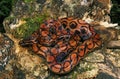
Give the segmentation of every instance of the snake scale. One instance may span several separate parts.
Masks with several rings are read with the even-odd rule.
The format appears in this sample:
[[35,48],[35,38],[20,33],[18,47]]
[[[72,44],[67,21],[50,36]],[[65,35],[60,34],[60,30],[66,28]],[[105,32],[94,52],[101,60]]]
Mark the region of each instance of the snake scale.
[[87,53],[92,51],[97,48],[101,46],[102,42],[101,41],[100,35],[96,33],[93,27],[89,24],[84,21],[79,19],[69,18],[61,18],[56,20],[52,19],[48,20],[41,24],[39,29],[36,31],[32,33],[32,35],[27,38],[25,38],[19,42],[20,45],[24,47],[26,46],[30,46],[32,47],[34,52],[43,56],[46,60],[48,64],[49,69],[53,72],[57,74],[64,74],[70,72],[79,62]]

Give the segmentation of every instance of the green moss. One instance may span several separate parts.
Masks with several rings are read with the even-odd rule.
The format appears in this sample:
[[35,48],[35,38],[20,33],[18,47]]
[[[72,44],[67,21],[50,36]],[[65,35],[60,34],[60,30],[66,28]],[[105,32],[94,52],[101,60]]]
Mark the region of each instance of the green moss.
[[94,69],[96,68],[92,65],[94,63],[90,63],[86,64],[87,63],[80,61],[82,62],[77,68],[77,72],[82,73],[83,72],[90,71]]
[[77,78],[78,73],[77,72],[73,72],[72,77],[71,79],[77,79]]
[[40,16],[36,16],[22,19],[26,21],[27,22],[14,30],[14,34],[16,38],[25,38],[32,34],[32,33],[38,29],[41,23],[45,20],[47,16],[46,15],[42,15]]

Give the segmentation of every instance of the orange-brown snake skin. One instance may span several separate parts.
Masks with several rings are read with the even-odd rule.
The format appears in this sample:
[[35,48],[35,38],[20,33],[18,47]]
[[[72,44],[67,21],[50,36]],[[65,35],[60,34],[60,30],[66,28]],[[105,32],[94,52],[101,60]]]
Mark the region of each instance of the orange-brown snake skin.
[[100,47],[102,43],[99,34],[97,34],[94,30],[92,26],[91,26],[87,23],[82,20],[78,19],[68,18],[61,18],[63,19],[53,20],[54,19],[46,21],[42,24],[41,24],[39,29],[36,31],[29,37],[20,41],[19,44],[24,47],[25,46],[32,46],[34,52],[43,56],[46,60],[48,64],[49,69],[53,72],[59,74],[64,74],[69,72],[79,63],[80,59],[84,57],[88,52],[90,52],[96,48]]

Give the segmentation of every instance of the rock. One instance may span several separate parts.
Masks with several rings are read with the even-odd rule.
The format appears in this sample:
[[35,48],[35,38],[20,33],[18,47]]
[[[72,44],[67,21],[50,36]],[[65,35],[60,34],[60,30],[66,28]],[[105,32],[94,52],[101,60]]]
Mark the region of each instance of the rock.
[[108,58],[109,62],[111,62],[111,65],[112,63],[114,67],[120,67],[120,49],[118,49],[111,51],[109,48],[106,53],[109,55],[105,56]]
[[13,55],[12,49],[13,51],[12,46],[13,48],[13,42],[7,35],[3,34],[0,33],[0,71],[5,70],[6,64],[10,61],[8,60],[12,59]]
[[111,75],[110,75],[106,73],[103,72],[99,73],[95,79],[117,79]]
[[30,34],[39,27],[40,23],[44,20],[48,18],[59,18],[73,16],[75,18],[80,18],[86,20],[89,18],[93,20],[94,21],[103,21],[110,22],[110,17],[108,16],[110,13],[111,5],[111,1],[109,0],[103,1],[105,0],[73,0],[75,1],[67,0],[57,0],[59,1],[53,0],[44,0],[42,1],[38,0],[34,1],[28,0],[30,1],[25,0],[27,1],[16,1],[13,6],[13,8],[9,17],[5,19],[3,24],[4,24],[5,29],[7,33],[13,34],[14,36],[18,38],[19,37],[24,37]]
[[77,75],[77,79],[91,79],[95,77],[98,73],[98,68],[97,64],[93,63],[95,64],[92,63],[84,62],[81,61],[79,65],[79,66],[78,70],[80,74]]
[[[98,79],[105,78],[120,78],[119,74],[120,72],[120,68],[119,70],[120,64],[119,66],[120,62],[119,56],[120,57],[119,53],[119,49],[111,49],[107,49],[106,42],[117,36],[111,33],[109,36],[107,28],[105,31],[101,31],[102,29],[97,28],[98,32],[105,43],[100,50],[95,50],[97,51],[92,52],[80,61],[80,62],[74,70],[69,73],[61,76],[59,76],[49,71],[49,70],[45,61],[41,57],[37,55],[32,52],[31,48],[23,48],[18,45],[18,43],[20,39],[28,36],[39,27],[42,22],[47,19],[56,18],[68,17],[72,16],[75,18],[80,18],[90,23],[93,22],[98,22],[100,27],[105,25],[108,29],[109,26],[113,26],[115,25],[110,23],[110,16],[107,16],[110,14],[111,6],[112,5],[111,0],[19,0],[14,3],[13,8],[9,17],[7,17],[4,21],[4,26],[6,31],[6,35],[2,34],[0,34],[0,68],[2,72],[0,72],[0,77],[4,78],[4,77],[8,78],[21,79],[27,78],[25,79],[46,79],[44,78],[53,79],[82,79],[94,79],[92,78]],[[109,44],[113,45],[118,45],[118,41],[116,44],[115,41]],[[13,57],[11,56],[16,56],[11,60],[9,60]],[[98,26],[96,25],[98,24],[94,25],[92,26]],[[10,37],[8,39],[7,35],[8,36]],[[109,40],[108,36],[109,37],[111,38]],[[14,47],[13,44],[13,40],[14,42]],[[11,34],[10,36],[8,35]]]
[[118,41],[110,41],[108,44],[107,48],[118,49],[120,49],[120,40],[116,40]]
[[99,63],[100,62],[104,62],[104,56],[102,54],[100,50],[96,50],[98,51],[95,51],[91,53],[86,57],[85,58],[84,60],[90,62]]
[[8,65],[10,62],[11,61],[12,61],[14,57],[13,50],[13,46],[14,42],[5,34],[0,33],[0,79],[13,79],[13,73],[11,67],[10,69],[11,65],[8,66]]
[[2,71],[4,72],[0,72],[0,79],[13,79],[14,77],[13,76],[13,72],[7,71]]

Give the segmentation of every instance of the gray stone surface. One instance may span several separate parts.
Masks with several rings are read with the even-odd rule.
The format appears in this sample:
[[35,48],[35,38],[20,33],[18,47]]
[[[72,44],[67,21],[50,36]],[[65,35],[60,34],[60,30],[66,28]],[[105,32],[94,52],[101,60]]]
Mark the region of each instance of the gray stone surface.
[[[111,0],[19,0],[13,5],[13,9],[9,17],[5,19],[4,24],[7,34],[11,40],[8,40],[8,38],[2,34],[0,34],[0,69],[2,69],[2,72],[0,72],[0,79],[28,79],[69,79],[116,79],[120,79],[120,74],[119,76],[120,70],[120,49],[107,49],[106,47],[106,43],[108,39],[104,33],[101,33],[104,31],[100,31],[104,43],[102,47],[102,48],[99,49],[92,52],[84,57],[80,62],[70,73],[60,76],[53,73],[49,71],[46,61],[41,57],[37,55],[32,52],[31,48],[23,48],[18,45],[18,43],[21,38],[21,37],[26,36],[22,34],[25,34],[27,31],[30,35],[31,30],[30,32],[28,29],[32,30],[36,26],[40,26],[41,18],[41,16],[39,19],[39,16],[47,15],[48,16],[44,19],[57,18],[66,17],[71,16],[75,18],[79,18],[84,19],[89,18],[93,20],[94,21],[99,21],[97,22],[103,21],[107,21],[108,23],[110,22],[110,18],[108,15],[110,14],[111,4]],[[19,29],[21,28],[20,27],[25,29],[24,31]],[[118,38],[120,38],[120,34],[119,33]],[[15,57],[12,59],[11,55]],[[28,28],[32,26],[33,28]],[[112,35],[110,36],[114,36],[116,35]],[[96,29],[99,30],[101,29]],[[14,45],[13,43],[14,40]],[[13,53],[14,55],[11,54]]]

